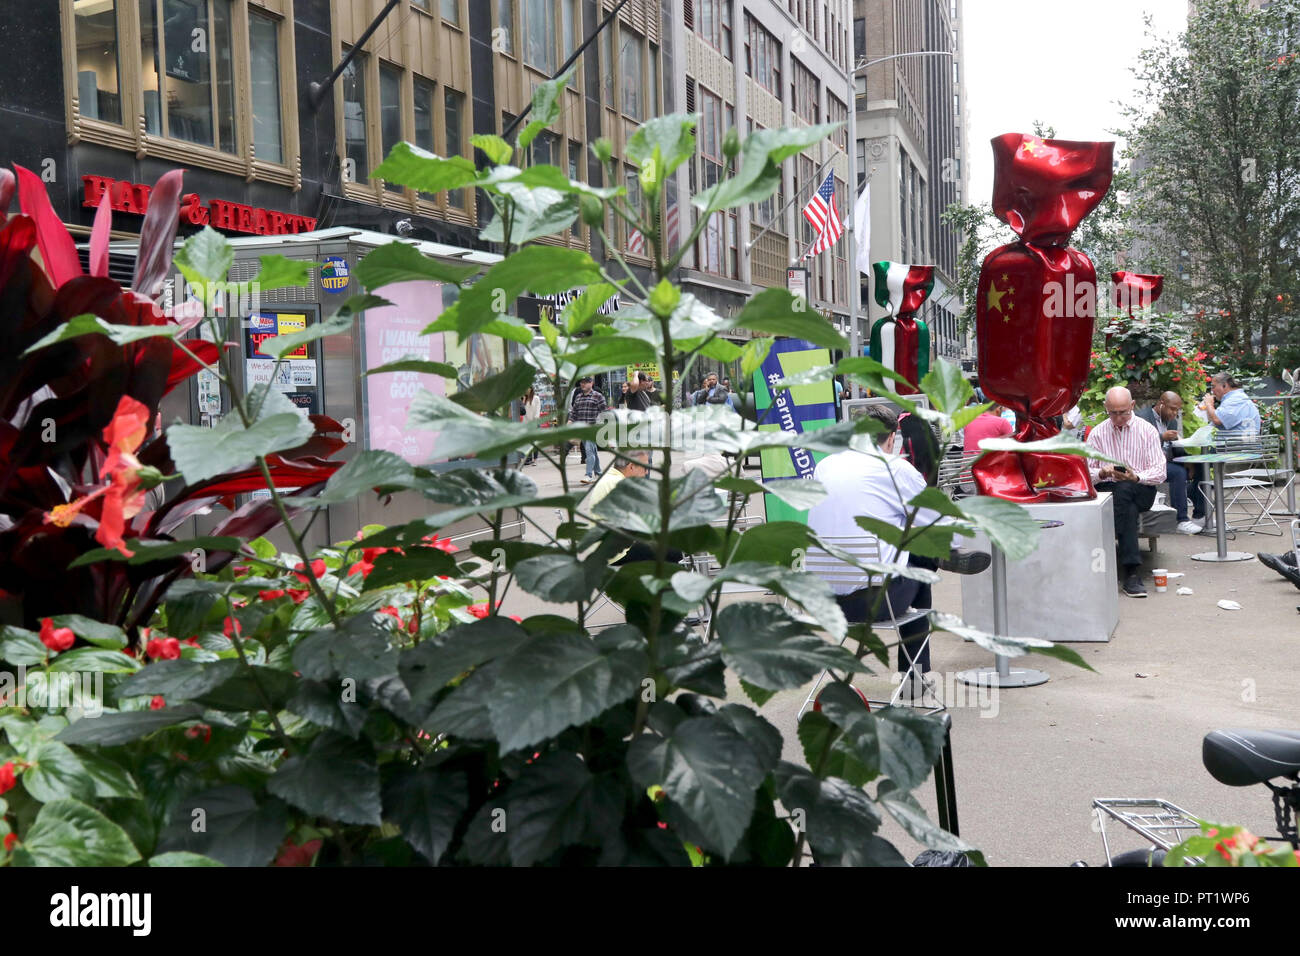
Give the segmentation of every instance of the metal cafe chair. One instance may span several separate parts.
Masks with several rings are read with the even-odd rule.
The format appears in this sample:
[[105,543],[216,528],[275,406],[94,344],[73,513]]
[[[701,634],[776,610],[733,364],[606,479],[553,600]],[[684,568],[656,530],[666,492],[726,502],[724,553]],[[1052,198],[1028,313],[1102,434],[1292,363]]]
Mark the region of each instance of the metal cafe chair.
[[[835,590],[849,585],[853,589],[885,583],[882,575],[868,573],[861,568],[819,548],[810,548],[804,559],[804,569],[826,581]],[[825,542],[846,552],[862,563],[881,563],[880,539],[871,535],[861,535],[824,537]],[[894,630],[928,616],[929,610],[908,608],[896,610],[886,592],[884,602],[888,617],[884,621],[872,622],[873,629]],[[916,670],[916,660],[928,645],[931,637],[928,633],[913,655],[900,641],[899,652],[908,662],[907,669],[889,701],[889,706],[894,706],[900,698],[906,685],[911,681],[919,681],[922,677]],[[799,711],[798,718],[812,705],[822,684],[830,673],[829,668],[819,676]],[[841,647],[847,639],[847,635],[840,642]],[[810,625],[818,622],[809,620]]]
[[[1230,496],[1224,512],[1236,509],[1252,521],[1244,530],[1250,533],[1262,533],[1281,536],[1284,530],[1270,512],[1277,490],[1274,482],[1280,451],[1279,436],[1221,431],[1215,434],[1215,447],[1219,452],[1254,454],[1262,459],[1264,467],[1249,467],[1224,473],[1223,489]],[[1276,530],[1266,531],[1264,525],[1270,525]]]

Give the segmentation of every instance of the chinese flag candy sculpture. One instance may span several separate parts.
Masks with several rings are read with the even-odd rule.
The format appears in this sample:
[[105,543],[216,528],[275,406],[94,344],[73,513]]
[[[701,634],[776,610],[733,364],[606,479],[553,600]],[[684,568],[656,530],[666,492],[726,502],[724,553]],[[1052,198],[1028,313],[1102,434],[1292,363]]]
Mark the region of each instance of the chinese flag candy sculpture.
[[882,261],[873,264],[876,303],[890,311],[891,315],[876,322],[872,328],[870,342],[870,357],[905,377],[911,385],[898,385],[897,394],[912,394],[919,391],[919,384],[929,370],[930,334],[927,324],[915,315],[932,290],[934,282],[934,266],[918,266]]
[[[1019,241],[997,248],[984,260],[978,285],[976,314],[980,383],[988,398],[1014,411],[1018,423],[1013,437],[1022,443],[1046,439],[1059,432],[1052,419],[1075,405],[1086,384],[1096,308],[1096,273],[1086,254],[1066,246],[1074,229],[1099,203],[1111,185],[1113,142],[1078,142],[1044,139],[1020,134],[1006,134],[992,140],[995,167],[992,211],[1019,236]],[[979,493],[1024,503],[1095,496],[1084,458],[1060,454],[999,452],[983,455],[972,468]]]
[[1149,308],[1159,299],[1163,286],[1163,275],[1140,274],[1124,271],[1112,272],[1114,305],[1116,309],[1126,310],[1131,317],[1135,308],[1142,309]]

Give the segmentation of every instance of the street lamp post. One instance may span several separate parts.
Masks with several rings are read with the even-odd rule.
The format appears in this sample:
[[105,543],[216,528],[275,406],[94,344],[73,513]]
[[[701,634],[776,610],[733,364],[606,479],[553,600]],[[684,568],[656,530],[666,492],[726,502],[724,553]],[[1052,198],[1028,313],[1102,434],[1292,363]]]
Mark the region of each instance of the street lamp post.
[[[951,51],[917,51],[894,54],[871,60],[861,60],[847,73],[848,85],[849,119],[848,170],[855,210],[858,193],[855,163],[856,157],[856,118],[857,114],[856,77],[868,68],[883,62],[906,57],[925,56],[955,56]],[[855,279],[850,285],[850,310],[849,315],[851,352],[854,357],[859,356],[861,349],[861,339],[858,314],[861,296],[861,274],[857,265],[857,231],[855,222],[849,222],[847,230],[850,236],[849,257],[849,268]],[[868,232],[863,241],[870,243],[869,221],[867,227]]]

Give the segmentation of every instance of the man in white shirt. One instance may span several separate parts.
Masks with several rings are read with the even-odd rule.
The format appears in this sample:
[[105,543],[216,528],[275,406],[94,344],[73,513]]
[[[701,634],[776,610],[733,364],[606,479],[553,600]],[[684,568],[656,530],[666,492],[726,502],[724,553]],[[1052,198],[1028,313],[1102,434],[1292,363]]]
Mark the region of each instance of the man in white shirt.
[[[827,489],[827,496],[808,512],[808,526],[821,537],[839,537],[861,533],[855,519],[859,516],[872,517],[902,529],[912,509],[906,503],[927,488],[924,478],[910,463],[896,454],[898,417],[887,405],[869,405],[866,414],[884,424],[887,433],[876,437],[877,450],[864,452],[851,450],[831,454],[817,464],[813,477]],[[860,586],[833,579],[832,586],[849,622],[865,621],[879,596],[880,588],[871,586],[865,572]],[[929,647],[920,648],[929,630],[928,617],[902,626],[897,671],[903,673],[909,670],[909,659],[914,659],[921,674],[930,670]],[[895,576],[886,587],[889,605],[900,615],[906,608],[927,609],[931,608],[931,585]],[[879,545],[882,563],[909,564],[934,570],[941,565],[933,560],[911,555],[882,540]],[[941,566],[962,573],[976,573],[989,565],[987,553],[959,553]],[[917,528],[940,521],[940,514],[929,509],[919,509],[911,525]],[[888,620],[888,608],[883,600],[875,620]]]
[[1087,463],[1097,490],[1111,492],[1113,497],[1114,521],[1123,592],[1130,597],[1145,598],[1147,593],[1140,576],[1141,566],[1138,531],[1140,513],[1149,510],[1154,502],[1155,487],[1166,480],[1166,462],[1159,435],[1154,426],[1136,415],[1134,402],[1128,389],[1118,385],[1108,391],[1105,398],[1107,419],[1091,430],[1087,442],[1088,446],[1123,464],[1118,465],[1102,464],[1093,458]]

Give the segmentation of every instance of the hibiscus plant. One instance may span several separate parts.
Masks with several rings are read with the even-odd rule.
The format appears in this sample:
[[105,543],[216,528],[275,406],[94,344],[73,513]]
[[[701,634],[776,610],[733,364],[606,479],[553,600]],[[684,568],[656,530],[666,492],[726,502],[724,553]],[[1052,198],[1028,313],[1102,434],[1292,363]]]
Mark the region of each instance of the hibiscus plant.
[[[533,119],[514,142],[476,135],[488,168],[398,144],[375,175],[422,191],[478,188],[496,212],[482,234],[507,254],[487,270],[436,263],[401,243],[373,250],[355,271],[368,292],[322,323],[261,346],[277,357],[313,338],[346,332],[391,282],[431,279],[460,286],[460,296],[426,331],[497,336],[519,345],[507,369],[449,398],[423,391],[412,404],[409,427],[437,430],[436,455],[459,466],[437,472],[381,450],[356,450],[331,463],[333,422],[304,415],[266,387],[242,395],[227,359],[238,327],[210,316],[210,349],[150,302],[170,254],[175,216],[162,183],[151,202],[135,291],[124,293],[102,276],[106,229],[91,239],[91,278],[42,238],[43,273],[30,257],[32,225],[52,234],[34,196],[4,229],[5,463],[0,510],[7,518],[0,584],[20,606],[0,635],[0,663],[22,680],[0,685],[0,863],[111,865],[570,864],[755,865],[904,863],[878,831],[887,814],[925,846],[980,854],[929,821],[911,792],[927,778],[944,743],[942,722],[908,707],[867,710],[847,682],[892,646],[867,625],[849,625],[825,582],[801,569],[800,555],[821,543],[805,524],[769,521],[741,533],[737,519],[746,498],[772,493],[803,509],[825,494],[813,480],[763,486],[740,473],[747,452],[796,445],[818,453],[858,447],[877,426],[870,418],[799,436],[743,419],[723,406],[617,414],[619,427],[650,423],[656,439],[649,477],[624,479],[594,508],[561,471],[560,492],[544,496],[516,463],[529,449],[598,436],[609,423],[536,430],[509,415],[510,403],[540,374],[552,382],[560,409],[581,376],[641,361],[689,371],[701,357],[740,362],[751,376],[777,333],[847,353],[847,342],[802,300],[781,289],[757,294],[737,317],[722,317],[669,280],[712,214],[769,197],[780,180],[779,163],[825,138],[833,127],[756,131],[743,145],[729,137],[727,177],[695,198],[699,221],[680,247],[668,244],[658,212],[665,182],[695,152],[695,116],[656,117],[635,132],[624,151],[639,167],[641,204],[629,206],[627,190],[575,183],[554,167],[512,165],[557,113],[566,77],[538,88]],[[931,488],[910,504],[942,510],[951,525],[872,530],[913,552],[945,557],[954,535],[983,530],[1014,559],[1033,550],[1037,526],[1015,505],[987,498],[953,503]],[[363,495],[422,494],[434,513],[309,552],[302,532],[316,511]],[[161,392],[201,366],[222,377],[234,411],[212,430],[177,424],[148,437]],[[578,216],[603,235],[610,212],[644,233],[655,276],[645,283],[618,256],[608,269],[582,250],[530,242],[567,231]],[[803,688],[829,667],[834,679],[797,728],[804,761],[783,760],[782,734],[760,711],[775,693]],[[923,382],[932,410],[916,409],[950,437],[973,415],[960,372],[943,362]],[[195,283],[224,280],[232,252],[208,229],[188,239],[177,263]],[[868,358],[849,357],[784,384],[843,376],[915,410],[892,390],[894,374]],[[207,538],[173,540],[186,516],[258,485],[271,494],[234,512]],[[586,292],[536,332],[508,312],[516,297],[585,287]],[[731,474],[714,482],[696,468],[680,477],[678,436],[737,458]],[[935,623],[1005,654],[1041,651],[1082,664],[1073,652],[1038,641],[991,637],[936,614]],[[494,534],[459,553],[439,534],[468,515],[479,515]],[[508,616],[511,588],[573,612]],[[61,675],[96,678],[103,693],[61,702]],[[530,525],[526,541],[501,535],[507,509],[520,509]],[[725,582],[742,582],[777,599],[722,600]],[[182,485],[149,511],[142,493],[162,478]],[[611,566],[632,540],[648,546],[652,560]],[[602,594],[623,609],[617,624],[594,626]],[[274,257],[263,265],[267,280],[296,281]],[[671,549],[710,557],[688,568],[669,561]],[[719,337],[736,326],[756,333],[743,348]],[[59,422],[57,443],[38,442],[44,417]],[[402,368],[454,376],[454,369],[407,360]],[[611,317],[597,311],[617,291],[625,305]],[[673,408],[674,381],[664,377],[664,408]],[[555,531],[537,517],[561,511]],[[607,143],[592,150],[611,165]]]

